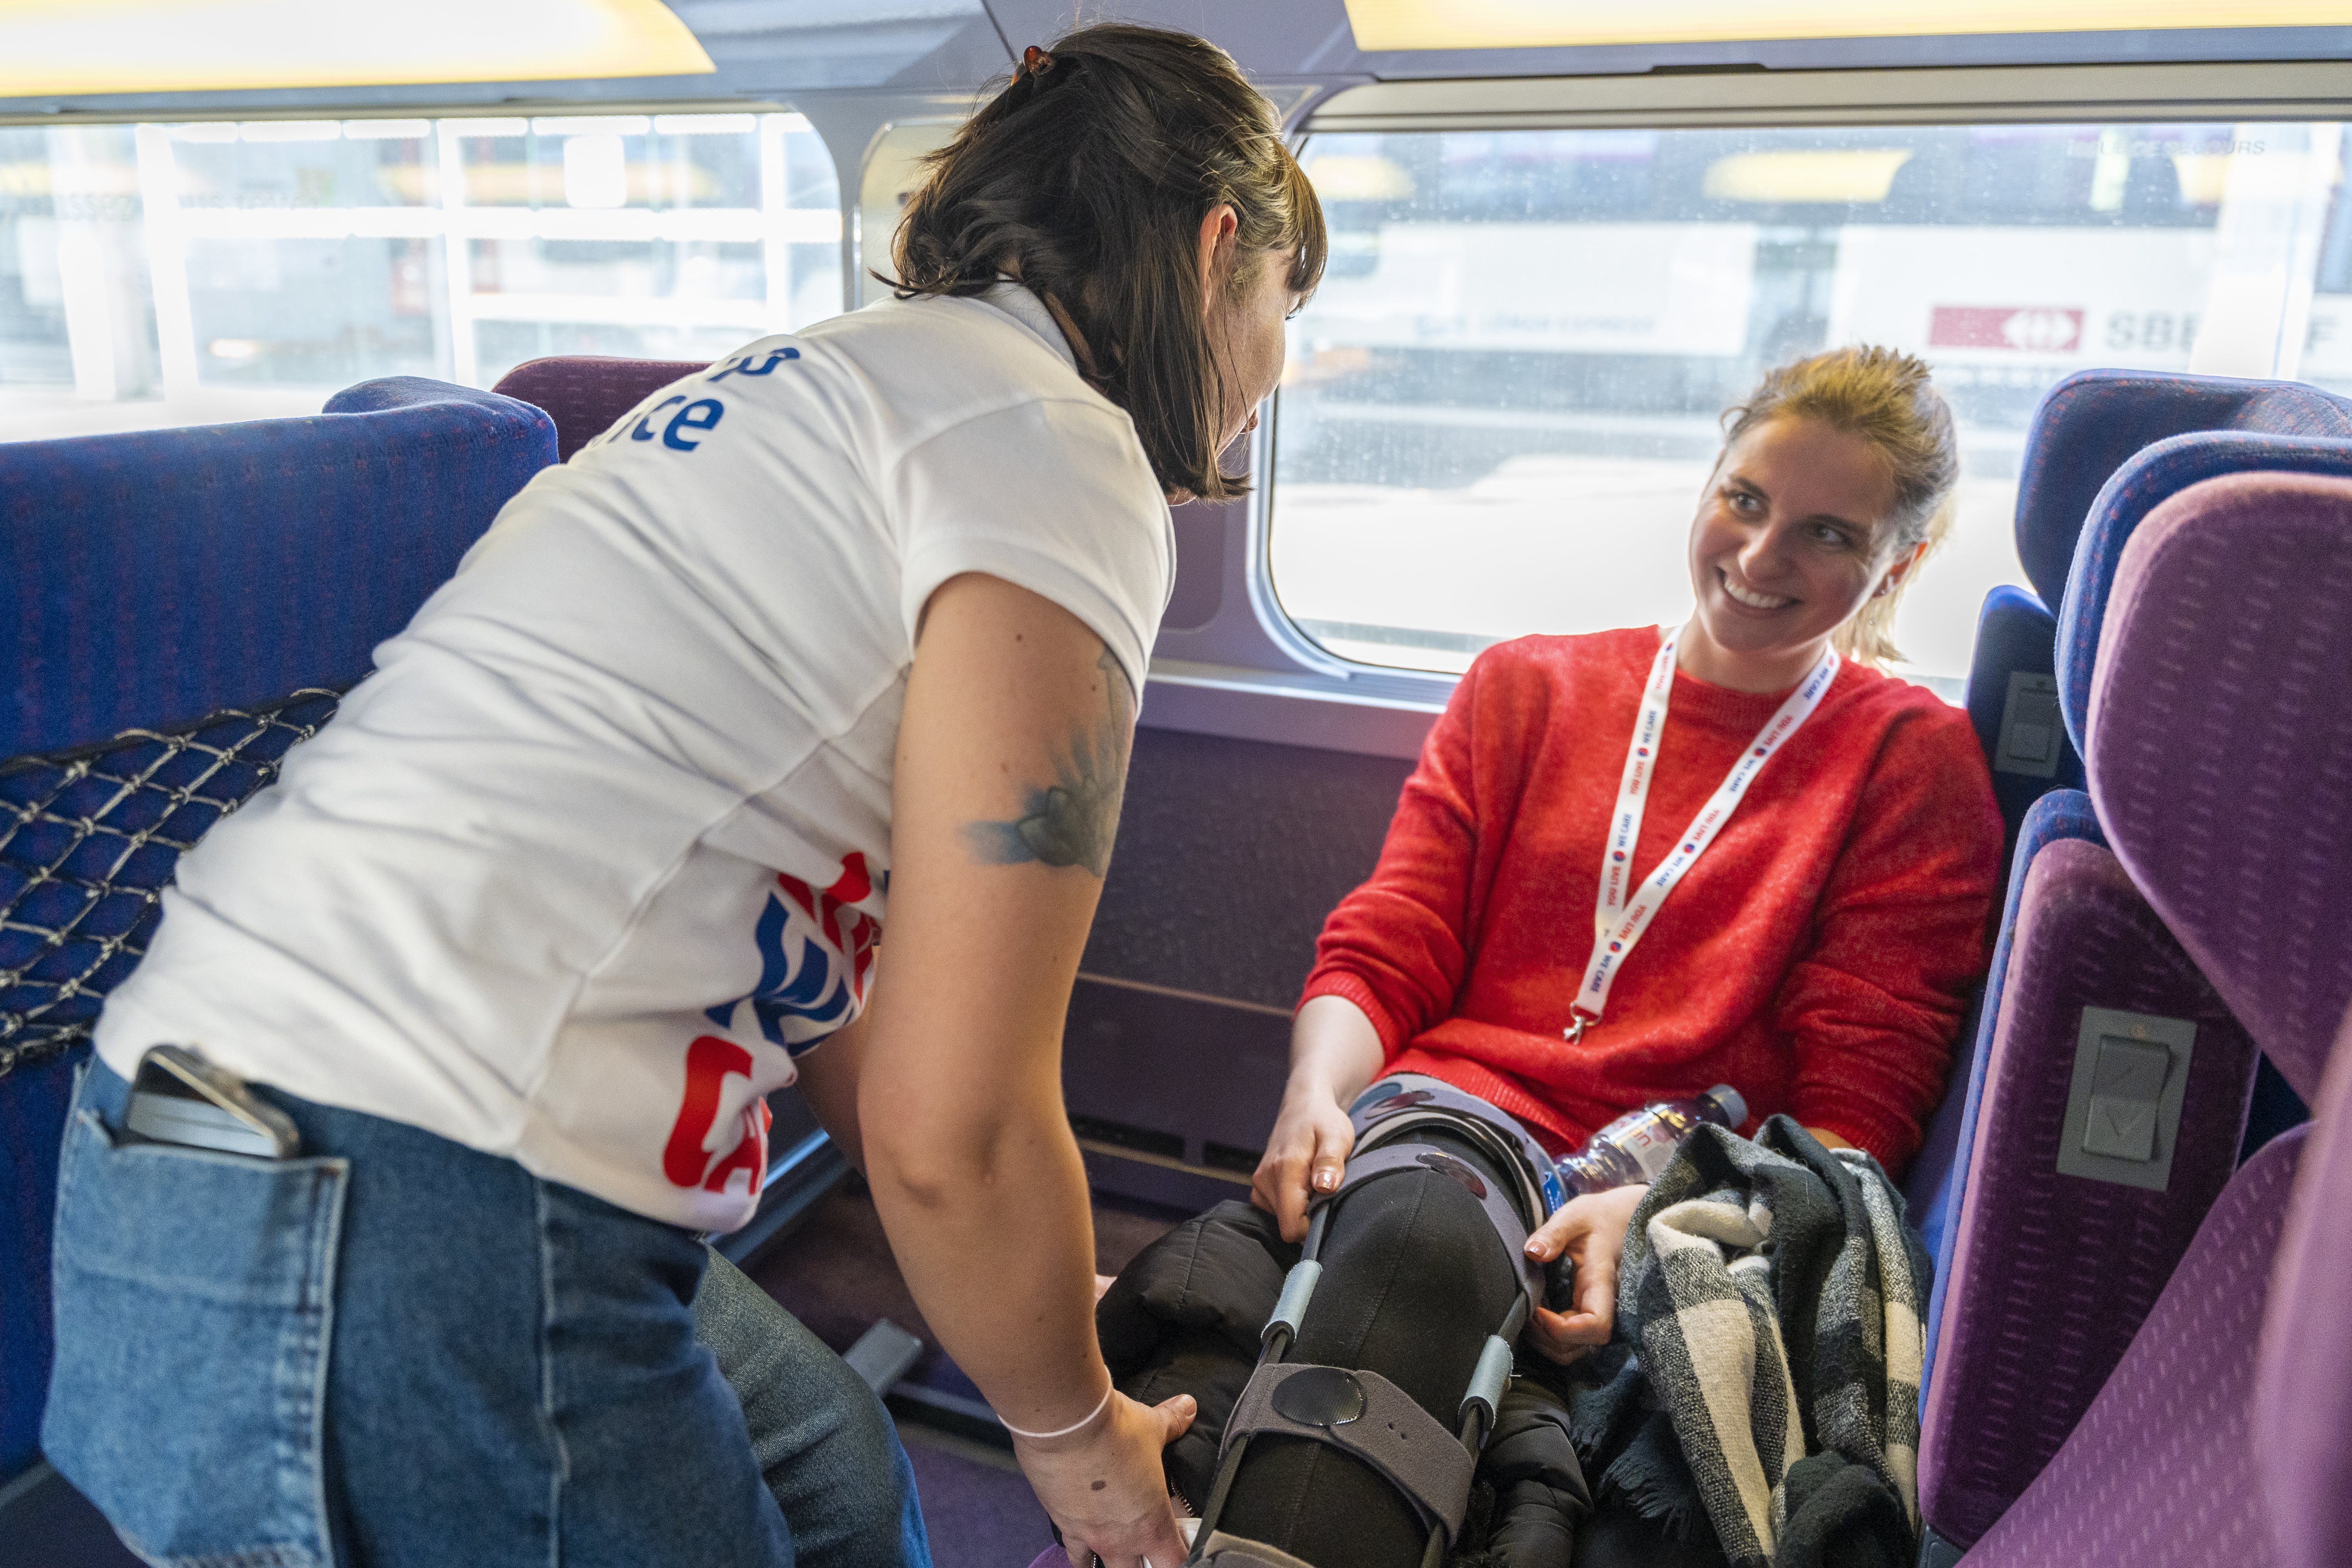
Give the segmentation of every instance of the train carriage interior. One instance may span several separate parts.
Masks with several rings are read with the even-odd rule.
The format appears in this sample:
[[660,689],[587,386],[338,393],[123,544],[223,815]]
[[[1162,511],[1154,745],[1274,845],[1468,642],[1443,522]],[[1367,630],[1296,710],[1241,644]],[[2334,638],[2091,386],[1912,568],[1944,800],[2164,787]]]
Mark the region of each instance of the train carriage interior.
[[[572,0],[320,8],[281,0],[86,0],[0,10],[0,1568],[135,1562],[40,1452],[58,1158],[73,1078],[104,996],[140,960],[177,855],[276,774],[526,480],[738,348],[887,296],[892,232],[932,153],[1034,44],[1108,16],[1205,35],[1271,100],[1328,219],[1330,260],[1245,447],[1247,497],[1174,508],[1175,584],[1151,655],[1118,841],[1064,1031],[1064,1093],[1094,1196],[1097,1268],[1110,1274],[1189,1215],[1248,1192],[1284,1087],[1293,1014],[1327,913],[1370,871],[1423,740],[1473,658],[1506,639],[1679,621],[1691,598],[1678,540],[1724,438],[1717,416],[1775,364],[1840,344],[1878,342],[1927,359],[1958,422],[1958,518],[1895,623],[1903,675],[1969,716],[2007,832],[1988,965],[1905,1195],[1930,1258],[1917,1485],[1920,1564],[2345,1564],[2352,1539],[2352,5],[2056,0],[2044,7],[1538,4],[1538,0]],[[861,1181],[792,1089],[777,1091],[759,1216],[716,1244],[883,1393],[912,1456],[937,1561],[950,1568],[1061,1561],[1000,1421],[923,1322]]]

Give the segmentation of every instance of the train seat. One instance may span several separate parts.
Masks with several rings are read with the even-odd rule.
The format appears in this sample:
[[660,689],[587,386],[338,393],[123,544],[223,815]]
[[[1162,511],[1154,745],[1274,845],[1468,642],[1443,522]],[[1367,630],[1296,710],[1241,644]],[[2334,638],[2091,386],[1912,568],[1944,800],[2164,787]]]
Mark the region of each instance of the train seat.
[[517,365],[495,384],[494,393],[529,403],[546,412],[555,421],[557,461],[565,461],[651,392],[709,366],[707,361],[661,361],[592,355],[547,356]]
[[[2323,1119],[2267,1143],[2233,1175],[2115,1371],[2055,1457],[1964,1559],[1988,1568],[2063,1562],[2089,1567],[2342,1562],[2326,1545],[2343,1527],[2344,1494],[2313,1502],[2314,1479],[2342,1476],[2352,1436],[2347,1426],[2340,1300],[2312,1297],[2347,1266],[2339,1215],[2317,1209],[2328,1194],[2305,1191],[2275,1300],[2270,1284],[2292,1186],[2342,1179],[2342,1084],[2318,1094],[2333,1050],[2341,1079],[2345,1014],[2352,994],[2352,648],[2328,632],[2352,585],[2352,479],[2253,472],[2198,484],[2154,510],[2120,552],[2088,700],[2090,790],[2118,862],[2291,1087],[2322,1104]],[[2254,1440],[2256,1346],[2266,1336],[2265,1364],[2315,1373],[2314,1400],[2288,1413],[2269,1399],[2263,1448]],[[2115,1036],[2103,1042],[2098,1079],[2120,1099],[2147,1098],[2133,1064],[2145,1042]],[[2267,1446],[2293,1439],[2291,1458]]]
[[[2164,488],[2164,476],[2189,470],[2173,447],[2153,468],[2120,473],[2155,445],[2200,432],[2327,440],[2352,437],[2352,401],[2296,383],[2095,369],[2068,376],[2044,395],[2031,422],[2021,463],[2014,530],[2019,555],[2034,591],[2002,584],[1990,592],[1979,612],[1965,702],[1987,758],[2007,831],[2004,863],[2021,876],[2025,863],[2015,853],[2026,814],[2045,793],[2083,784],[2079,724],[2063,718],[2056,652],[2060,618],[2079,551],[2089,549],[2093,570],[2111,574],[2114,553],[2147,508],[2179,485]],[[1949,1230],[1966,1179],[1972,1104],[1990,1037],[2007,945],[1998,946],[1982,1007],[1962,1028],[1976,1048],[1952,1064],[1952,1089],[1933,1121],[1908,1183],[1913,1215],[1940,1264],[1948,1261]],[[2223,441],[2199,479],[2234,468],[2278,466]],[[2258,1110],[2258,1120],[2281,1125],[2300,1115],[2300,1106],[2285,1102]],[[2095,641],[2098,616],[2086,601],[2076,641]],[[2088,671],[2090,647],[2078,647],[2079,668]],[[2105,522],[2092,523],[2095,504]]]
[[[2054,1452],[2130,1341],[2228,1173],[2247,1124],[2255,1073],[2250,1037],[2096,842],[2097,827],[2080,798],[2053,809],[2078,825],[2046,878],[2033,869],[2050,842],[2040,833],[2021,841],[1960,1110],[1959,1134],[1943,1200],[1923,1403],[1922,1500],[1930,1525],[1962,1545],[1985,1530]],[[2062,614],[2070,629],[2054,648],[2059,695],[2080,710],[2097,668],[2100,624],[2122,552],[2136,529],[2166,499],[2209,476],[2254,467],[2352,475],[2352,441],[2219,431],[2168,438],[2133,455],[2102,488],[2080,533]],[[2172,1020],[2194,1034],[2196,1048],[2177,1092],[2165,1162],[2137,1187],[2104,1184],[2135,1179],[2077,1153],[2054,1163],[2049,1152],[2086,1113],[2074,1088],[2091,1039],[2085,1007]],[[2274,1126],[2296,1119],[2301,1104],[2282,1081],[2274,1092],[2293,1111],[2265,1110],[2256,1121]],[[2039,1331],[2055,1307],[2065,1329],[2056,1338]],[[2117,947],[2118,921],[2145,933]],[[2021,963],[2033,971],[2021,986],[2011,971]]]
[[555,460],[555,427],[545,414],[519,401],[417,377],[369,381],[336,395],[318,416],[0,445],[0,558],[11,614],[1,622],[0,778],[0,1173],[10,1201],[0,1212],[0,1481],[34,1462],[49,1359],[49,1231],[57,1156],[72,1077],[104,994],[133,968],[158,916],[154,900],[184,847],[269,777],[287,746],[332,714],[338,693],[367,673],[374,644],[399,630],[530,475]]
[[[2080,784],[2080,727],[2056,734],[2051,709],[2057,618],[2094,505],[2106,503],[2109,483],[2136,455],[2161,441],[2199,432],[2227,432],[2296,437],[2352,437],[2352,401],[2298,383],[2091,369],[2067,376],[2047,393],[2031,420],[2021,459],[2014,527],[2019,557],[2034,592],[2006,586],[1994,589],[1982,607],[1968,692],[1969,710],[1993,767],[1996,790],[2012,836],[2032,801],[2046,789]],[[2095,637],[2095,605],[2087,626]]]

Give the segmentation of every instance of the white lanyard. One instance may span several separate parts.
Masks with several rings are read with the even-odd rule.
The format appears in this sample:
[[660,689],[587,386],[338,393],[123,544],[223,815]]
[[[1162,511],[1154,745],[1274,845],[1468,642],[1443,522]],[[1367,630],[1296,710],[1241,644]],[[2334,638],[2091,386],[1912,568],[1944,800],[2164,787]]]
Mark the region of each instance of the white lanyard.
[[1662,643],[1651,669],[1627,755],[1611,832],[1604,846],[1595,917],[1595,940],[1564,1037],[1572,1044],[1580,1040],[1587,1026],[1601,1018],[1616,974],[1667,896],[1715,837],[1761,766],[1817,708],[1835,677],[1840,662],[1834,650],[1825,649],[1819,662],[1763,727],[1655,871],[1634,890],[1627,887],[1675,677],[1676,633],[1662,631]]

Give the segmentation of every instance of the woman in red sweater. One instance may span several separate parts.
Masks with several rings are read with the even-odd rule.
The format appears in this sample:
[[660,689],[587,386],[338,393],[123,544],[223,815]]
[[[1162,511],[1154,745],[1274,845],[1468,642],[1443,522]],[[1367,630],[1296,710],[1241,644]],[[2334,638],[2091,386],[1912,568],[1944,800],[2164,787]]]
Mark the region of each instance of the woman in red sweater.
[[[1375,1078],[1402,1071],[1433,1075],[1508,1110],[1558,1154],[1622,1112],[1727,1081],[1745,1095],[1751,1122],[1786,1110],[1827,1145],[1857,1145],[1899,1173],[1941,1093],[1968,984],[1978,974],[2002,833],[1985,763],[1965,715],[1875,667],[1895,656],[1885,631],[1901,588],[1946,526],[1958,467],[1949,413],[1918,360],[1883,350],[1846,348],[1777,370],[1727,419],[1727,440],[1694,518],[1686,551],[1697,609],[1683,626],[1523,638],[1487,650],[1462,680],[1406,786],[1375,872],[1328,917],[1294,1027],[1291,1078],[1253,1194],[1295,1241],[1312,1194],[1335,1189],[1353,1140],[1346,1109]],[[1573,1310],[1538,1312],[1528,1337],[1556,1361],[1608,1341],[1624,1228],[1643,1187],[1575,1198],[1530,1239],[1531,1255],[1577,1263]]]

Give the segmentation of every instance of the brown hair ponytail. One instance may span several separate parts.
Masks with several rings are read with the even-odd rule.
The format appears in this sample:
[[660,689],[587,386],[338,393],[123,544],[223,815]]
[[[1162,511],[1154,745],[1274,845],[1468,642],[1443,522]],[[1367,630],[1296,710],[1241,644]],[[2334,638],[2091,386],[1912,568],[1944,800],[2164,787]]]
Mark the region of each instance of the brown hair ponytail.
[[1259,253],[1296,248],[1288,286],[1304,296],[1319,281],[1327,246],[1322,216],[1311,186],[1283,142],[1276,112],[1222,49],[1187,34],[1108,23],[1082,28],[1043,49],[1029,48],[1009,83],[929,160],[929,178],[909,204],[893,247],[899,297],[981,294],[1009,271],[1040,297],[1063,327],[1088,380],[1129,415],[1161,486],[1205,500],[1225,499],[1247,489],[1217,468],[1224,388],[1202,317],[1197,234],[1203,216],[1222,202],[1235,209],[1237,265],[1228,289],[1251,284]]

